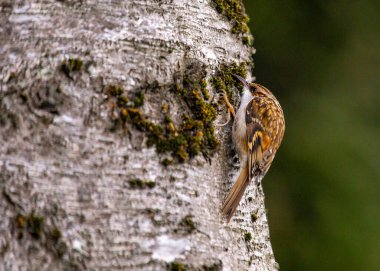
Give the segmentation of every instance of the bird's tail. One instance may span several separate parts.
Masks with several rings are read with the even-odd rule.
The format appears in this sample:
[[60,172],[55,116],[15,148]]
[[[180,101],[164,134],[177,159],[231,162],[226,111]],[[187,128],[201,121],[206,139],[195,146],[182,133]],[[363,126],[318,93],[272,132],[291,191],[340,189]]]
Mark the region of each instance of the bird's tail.
[[235,212],[240,201],[249,183],[249,175],[248,168],[249,168],[247,163],[245,163],[243,167],[241,169],[238,177],[235,183],[231,189],[224,202],[222,208],[222,214],[226,217],[228,222],[229,222],[231,218]]

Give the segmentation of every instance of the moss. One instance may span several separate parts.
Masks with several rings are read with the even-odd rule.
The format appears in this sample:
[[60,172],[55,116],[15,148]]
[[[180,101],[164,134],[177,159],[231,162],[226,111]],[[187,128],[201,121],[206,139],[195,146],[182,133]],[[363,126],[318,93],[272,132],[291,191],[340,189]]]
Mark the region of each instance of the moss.
[[173,150],[174,151],[178,151],[182,148],[186,148],[187,146],[187,139],[182,135],[173,135],[175,136],[170,136],[167,138],[163,139],[157,143],[156,147],[158,152],[165,152]]
[[[218,72],[210,79],[210,83],[217,92],[221,93],[226,92],[228,98],[236,108],[237,105],[237,101],[234,101],[233,97],[240,96],[241,92],[242,92],[243,88],[242,84],[237,81],[232,75],[235,74],[245,78],[247,77],[247,63],[243,62],[239,64],[234,62],[227,65],[222,65]],[[232,93],[236,88],[239,93]]]
[[251,213],[251,221],[254,223],[258,218],[257,214],[255,213]]
[[186,98],[186,101],[190,109],[194,115],[196,119],[201,121],[204,123],[209,123],[215,120],[217,114],[216,110],[212,105],[208,103],[202,98],[201,93],[199,90],[191,90],[188,94]]
[[149,188],[151,189],[155,187],[156,183],[152,181],[148,180],[144,180],[137,178],[135,178],[128,181],[128,182],[131,188],[136,189],[140,189]]
[[[141,92],[136,93],[132,100],[125,96],[123,88],[119,86],[113,85],[106,87],[106,92],[112,101],[113,106],[111,115],[116,117],[114,120],[116,125],[120,124],[125,130],[129,130],[126,126],[131,126],[147,135],[147,146],[155,146],[158,153],[163,153],[170,152],[175,160],[179,162],[183,162],[202,153],[206,157],[211,156],[219,145],[219,141],[216,137],[213,122],[216,119],[217,113],[215,106],[204,99],[208,99],[207,83],[204,77],[203,66],[199,66],[191,64],[189,70],[193,71],[197,73],[194,77],[189,74],[184,75],[183,86],[179,84],[174,84],[173,91],[176,93],[184,100],[191,114],[184,114],[180,123],[176,124],[171,118],[168,111],[168,106],[164,103],[162,124],[156,124],[150,121],[139,108],[144,105],[144,94]],[[170,160],[166,160],[163,165],[168,165]]]
[[193,220],[193,216],[191,215],[186,215],[181,221],[179,225],[184,228],[185,231],[190,234],[196,230],[196,225]]
[[26,226],[27,230],[33,238],[38,239],[40,238],[43,232],[44,222],[44,218],[41,216],[35,215],[33,211],[29,216],[26,217]]
[[168,114],[169,106],[167,103],[163,103],[161,107],[161,109],[162,113],[166,114],[167,112]]
[[139,107],[143,106],[144,102],[144,97],[145,99],[144,93],[142,93],[141,91],[137,93],[134,99],[134,107]]
[[111,85],[106,87],[106,93],[114,97],[120,97],[123,93],[124,91],[122,87],[118,85]]
[[200,85],[202,94],[205,100],[209,100],[210,99],[210,95],[208,90],[207,89],[207,81],[204,79],[202,79]]
[[193,115],[193,118],[188,115],[183,115],[182,120],[183,120],[180,131],[186,135],[187,143],[187,151],[190,157],[193,157],[201,153],[208,157],[219,146],[219,142],[215,135],[215,130],[212,122],[216,119],[217,113],[216,108],[211,104],[205,101],[200,90],[194,89],[190,90],[184,89],[180,91],[180,92]]
[[137,179],[132,179],[128,181],[129,184],[131,188],[144,188],[144,181],[140,179],[135,178]]
[[163,165],[166,167],[169,167],[167,166],[172,165],[174,161],[171,159],[166,158],[162,160],[161,163]]
[[204,136],[206,139],[207,144],[208,148],[212,149],[216,149],[216,147],[220,144],[219,140],[215,137],[215,128],[213,126],[209,126],[205,128],[204,132],[205,132]]
[[186,146],[182,145],[175,151],[175,153],[174,154],[179,158],[180,162],[183,162],[188,160],[189,158],[189,154],[186,150]]
[[201,269],[203,271],[219,271],[223,270],[223,265],[221,260],[217,260],[219,261],[210,265],[203,265]]
[[242,39],[243,44],[247,46],[252,47],[253,45],[253,39],[249,36],[244,36]]
[[167,271],[186,271],[190,269],[184,264],[180,262],[174,261],[176,262],[172,262],[167,265]]
[[242,0],[213,0],[217,12],[221,14],[227,18],[232,25],[231,32],[239,35],[243,38],[250,38],[250,31],[248,26],[249,18],[245,13],[243,5]]
[[81,70],[83,66],[83,62],[81,59],[77,58],[70,58],[68,59],[66,61],[66,59],[61,62],[60,69],[68,78],[72,79],[72,74]]
[[206,89],[207,87],[207,81],[204,79],[202,79],[200,83],[201,90],[202,89]]
[[124,112],[124,115],[122,120],[124,123],[127,122],[131,122],[135,127],[136,128],[142,131],[146,130],[144,129],[149,129],[149,127],[146,122],[145,117],[141,111],[140,109],[134,108],[125,108],[120,112]]
[[61,239],[62,235],[61,231],[56,227],[54,228],[49,232],[48,237],[53,243],[59,243],[57,242]]
[[252,240],[252,236],[250,232],[246,232],[244,235],[244,238],[245,242],[250,242]]
[[62,239],[62,232],[58,227],[46,225],[45,218],[39,215],[36,215],[33,210],[29,215],[18,214],[16,218],[16,225],[18,229],[17,234],[17,239],[22,239],[26,232],[33,238],[37,240],[49,251],[58,257],[62,257],[67,251],[67,247],[66,243]]
[[146,187],[150,188],[151,189],[155,187],[156,185],[157,184],[153,181],[146,181],[145,183]]

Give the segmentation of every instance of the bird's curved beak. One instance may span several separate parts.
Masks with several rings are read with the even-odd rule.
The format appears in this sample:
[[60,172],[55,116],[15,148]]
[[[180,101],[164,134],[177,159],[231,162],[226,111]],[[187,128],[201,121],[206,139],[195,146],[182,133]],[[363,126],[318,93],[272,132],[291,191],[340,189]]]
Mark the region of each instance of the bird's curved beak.
[[249,90],[249,83],[242,77],[238,75],[232,74],[233,77],[241,82],[244,86],[245,88],[246,86]]

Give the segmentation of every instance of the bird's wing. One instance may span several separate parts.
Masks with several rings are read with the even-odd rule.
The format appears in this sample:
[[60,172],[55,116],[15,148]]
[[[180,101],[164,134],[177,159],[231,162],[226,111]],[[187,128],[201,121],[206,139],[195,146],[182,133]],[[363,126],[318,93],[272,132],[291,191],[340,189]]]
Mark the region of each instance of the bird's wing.
[[260,117],[262,112],[262,108],[260,108],[260,100],[253,98],[248,104],[246,110],[245,123],[246,121],[246,133],[248,152],[248,165],[249,179],[251,180],[253,174],[257,173],[261,173],[261,166],[263,159],[263,154],[266,149],[267,142],[268,138],[265,133],[265,127],[264,127]]

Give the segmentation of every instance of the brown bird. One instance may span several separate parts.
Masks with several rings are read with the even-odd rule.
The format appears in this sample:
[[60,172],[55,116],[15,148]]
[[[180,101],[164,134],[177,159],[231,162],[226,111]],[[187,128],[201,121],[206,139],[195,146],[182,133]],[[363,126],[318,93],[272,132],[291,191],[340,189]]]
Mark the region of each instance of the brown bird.
[[[244,90],[239,108],[238,108],[234,122],[232,135],[235,147],[239,155],[240,163],[240,171],[237,179],[226,198],[222,208],[222,212],[229,222],[233,215],[249,183],[253,179],[258,186],[269,169],[282,140],[285,129],[285,122],[283,112],[279,103],[273,94],[266,88],[256,83],[249,83],[243,78],[235,74],[234,77],[244,84]],[[226,101],[230,110],[233,107]]]

